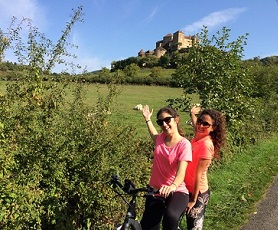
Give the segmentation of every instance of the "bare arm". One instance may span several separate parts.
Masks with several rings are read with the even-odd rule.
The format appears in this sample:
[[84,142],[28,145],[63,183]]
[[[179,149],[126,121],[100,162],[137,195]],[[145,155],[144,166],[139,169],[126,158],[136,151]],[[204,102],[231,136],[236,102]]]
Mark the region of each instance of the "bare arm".
[[180,162],[179,162],[175,179],[174,180],[170,186],[162,186],[160,189],[160,195],[165,197],[169,196],[170,193],[175,191],[184,180],[185,176],[185,174],[188,163],[187,161],[182,161]]
[[196,130],[196,126],[197,118],[196,114],[199,114],[201,110],[201,107],[199,106],[194,105],[191,109],[190,111],[190,115],[192,123],[192,125],[195,132]]
[[176,185],[178,188],[180,184],[184,181],[185,175],[186,170],[188,163],[187,161],[183,161],[179,162],[177,171],[176,176],[172,184]]
[[210,159],[200,159],[197,167],[196,174],[196,179],[195,183],[194,192],[192,196],[193,199],[188,203],[187,209],[187,213],[189,213],[192,208],[195,204],[197,200],[200,189],[199,185],[200,185],[201,178],[202,174],[207,168],[210,165],[211,161]]
[[150,112],[149,107],[150,106],[146,105],[143,107],[142,114],[145,119],[148,130],[151,137],[154,142],[156,139],[156,137],[158,133],[151,120],[151,117],[153,113],[153,108]]

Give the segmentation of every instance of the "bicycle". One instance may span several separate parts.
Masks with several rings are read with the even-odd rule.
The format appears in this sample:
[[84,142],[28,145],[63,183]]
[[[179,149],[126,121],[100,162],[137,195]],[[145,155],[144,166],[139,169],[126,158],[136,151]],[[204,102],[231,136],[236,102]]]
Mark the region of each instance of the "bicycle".
[[[140,223],[136,218],[136,200],[139,195],[139,193],[146,193],[142,196],[144,197],[148,196],[153,196],[153,195],[158,193],[158,191],[153,188],[149,186],[147,186],[143,188],[135,188],[135,186],[129,179],[125,179],[124,182],[124,186],[121,182],[118,176],[119,175],[112,175],[111,178],[110,183],[112,186],[115,193],[121,197],[128,206],[125,218],[123,224],[117,227],[115,227],[115,230],[140,230],[142,229]],[[130,195],[131,195],[131,200],[127,201],[123,194],[118,191],[117,188],[120,188],[125,194]]]
[[[152,196],[157,197],[155,198],[160,199],[164,202],[165,200],[166,199],[160,196],[155,196],[155,195],[155,194],[159,194],[159,190],[155,189],[148,185],[146,187],[140,188],[135,188],[135,185],[129,179],[125,179],[123,185],[121,182],[118,175],[112,175],[111,178],[110,183],[115,193],[121,197],[128,206],[125,218],[123,224],[119,226],[115,226],[115,230],[142,230],[140,223],[136,218],[136,200],[139,195],[139,193],[144,193],[143,197]],[[125,197],[123,196],[127,194],[131,196],[131,200],[127,201]],[[117,190],[118,188],[126,194],[123,194]],[[179,226],[177,230],[181,230]]]

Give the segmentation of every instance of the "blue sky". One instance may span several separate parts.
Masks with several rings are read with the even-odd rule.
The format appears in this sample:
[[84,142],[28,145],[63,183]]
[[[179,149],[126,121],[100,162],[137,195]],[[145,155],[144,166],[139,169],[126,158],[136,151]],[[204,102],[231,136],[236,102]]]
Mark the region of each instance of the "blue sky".
[[[97,70],[103,67],[110,68],[111,62],[134,56],[142,49],[146,51],[155,49],[155,41],[161,40],[167,34],[182,30],[187,35],[193,35],[199,32],[204,24],[208,27],[210,34],[214,34],[224,26],[230,29],[231,40],[235,40],[239,36],[249,33],[247,44],[244,51],[245,59],[278,55],[278,1],[273,0],[170,0],[9,0],[0,0],[0,28],[6,30],[13,15],[19,19],[26,17],[32,19],[34,25],[49,38],[56,42],[70,17],[71,11],[81,5],[84,7],[83,23],[77,23],[72,31],[69,42],[76,44],[79,48],[73,52],[79,57],[74,61],[90,71]],[[14,57],[8,53],[6,60],[14,61]],[[58,73],[60,67],[55,69]]]

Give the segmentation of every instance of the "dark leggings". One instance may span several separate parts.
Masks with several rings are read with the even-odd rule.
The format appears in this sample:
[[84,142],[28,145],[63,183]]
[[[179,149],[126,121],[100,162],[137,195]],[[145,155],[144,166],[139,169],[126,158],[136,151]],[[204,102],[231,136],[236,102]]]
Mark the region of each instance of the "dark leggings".
[[203,193],[199,193],[196,203],[192,209],[191,209],[189,214],[186,215],[187,221],[187,228],[188,230],[192,229],[197,230],[202,230],[203,228],[204,220],[205,216],[205,212],[210,196],[210,192],[208,189],[207,191]]
[[161,198],[149,197],[146,198],[145,206],[145,210],[141,222],[142,230],[160,230],[160,223],[162,219],[163,230],[176,230],[178,227],[179,220],[184,211],[187,206],[189,199],[189,195],[184,193],[178,192],[174,192],[173,194],[165,199],[165,201],[162,201]]

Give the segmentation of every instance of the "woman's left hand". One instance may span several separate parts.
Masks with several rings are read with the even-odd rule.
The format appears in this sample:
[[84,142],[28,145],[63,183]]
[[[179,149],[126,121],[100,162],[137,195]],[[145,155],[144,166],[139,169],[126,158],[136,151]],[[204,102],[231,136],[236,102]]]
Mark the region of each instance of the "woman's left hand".
[[187,214],[189,214],[192,208],[193,208],[196,203],[195,201],[190,201],[187,206],[186,211]]

